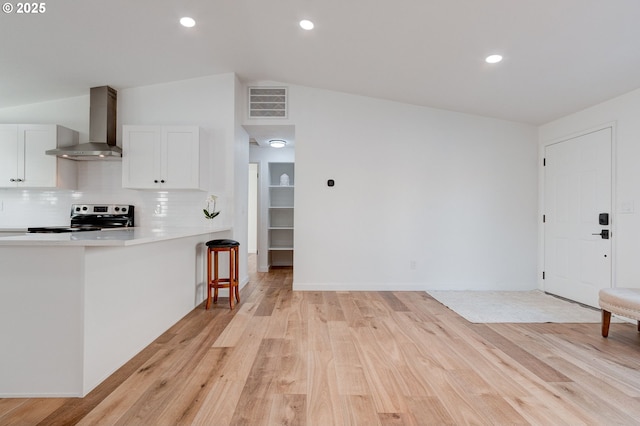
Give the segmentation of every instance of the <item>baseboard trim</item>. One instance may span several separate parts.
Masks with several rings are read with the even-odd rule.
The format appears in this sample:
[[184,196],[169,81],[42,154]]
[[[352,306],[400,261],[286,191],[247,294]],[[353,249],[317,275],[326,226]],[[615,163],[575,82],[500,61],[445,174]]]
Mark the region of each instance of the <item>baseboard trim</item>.
[[425,291],[428,287],[426,283],[296,283],[294,280],[293,287],[293,291]]

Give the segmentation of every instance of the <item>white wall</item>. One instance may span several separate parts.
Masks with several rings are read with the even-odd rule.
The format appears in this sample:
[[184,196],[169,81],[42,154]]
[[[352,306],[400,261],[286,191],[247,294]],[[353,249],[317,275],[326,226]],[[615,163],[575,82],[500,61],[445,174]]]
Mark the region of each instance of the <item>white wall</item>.
[[[536,288],[537,172],[537,128],[528,125],[309,88],[290,86],[290,121],[296,125],[296,179],[294,288],[323,290],[484,289],[526,290]],[[335,179],[335,188],[326,186],[327,179]]]
[[258,237],[257,233],[258,213],[258,164],[254,163],[250,163],[249,165],[248,212],[248,236],[247,249],[248,253],[253,254],[257,253],[257,245]]
[[240,286],[248,282],[248,270],[247,266],[248,260],[248,198],[249,136],[242,126],[242,120],[245,104],[243,100],[244,88],[234,74],[233,79],[233,132],[232,149],[226,159],[227,164],[233,168],[232,173],[226,174],[234,180],[227,185],[233,188],[232,198],[233,202],[233,238],[240,243],[239,259],[240,267]]
[[640,101],[640,90],[636,90],[611,100],[541,126],[539,130],[539,142],[541,152],[545,144],[563,137],[585,131],[610,122],[615,124],[614,145],[614,191],[612,227],[614,286],[640,288],[640,262],[636,259],[640,249],[640,218],[638,214],[640,210],[640,152]]

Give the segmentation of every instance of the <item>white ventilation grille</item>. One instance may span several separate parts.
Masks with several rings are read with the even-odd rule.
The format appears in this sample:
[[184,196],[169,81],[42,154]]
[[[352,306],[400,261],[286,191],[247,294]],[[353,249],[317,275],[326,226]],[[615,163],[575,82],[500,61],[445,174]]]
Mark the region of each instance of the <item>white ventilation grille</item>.
[[287,87],[249,87],[249,118],[287,118]]

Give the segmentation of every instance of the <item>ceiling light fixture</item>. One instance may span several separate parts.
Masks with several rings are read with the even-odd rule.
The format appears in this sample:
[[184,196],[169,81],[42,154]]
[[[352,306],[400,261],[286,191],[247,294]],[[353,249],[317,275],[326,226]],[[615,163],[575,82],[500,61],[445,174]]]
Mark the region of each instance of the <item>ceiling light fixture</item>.
[[269,141],[269,145],[273,148],[282,148],[286,146],[286,142],[287,141],[274,139]]
[[308,20],[304,19],[306,20],[301,20],[299,23],[300,27],[305,30],[311,30],[314,28],[314,24],[312,21]]
[[180,20],[180,24],[185,27],[189,28],[194,27],[196,23],[194,19],[190,17],[182,17]]
[[485,61],[490,64],[493,64],[501,62],[503,58],[501,55],[495,54],[487,57],[486,57]]

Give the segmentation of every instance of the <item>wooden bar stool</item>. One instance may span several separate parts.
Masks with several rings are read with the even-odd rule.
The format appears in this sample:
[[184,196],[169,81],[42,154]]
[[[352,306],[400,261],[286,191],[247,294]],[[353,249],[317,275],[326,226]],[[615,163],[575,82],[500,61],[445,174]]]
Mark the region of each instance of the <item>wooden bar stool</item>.
[[[228,239],[217,239],[206,242],[208,249],[207,258],[207,298],[206,309],[209,309],[212,300],[211,289],[214,288],[213,302],[217,303],[219,288],[229,288],[229,300],[230,308],[234,309],[234,296],[238,304],[240,302],[239,289],[239,264],[238,253],[240,244],[236,241]],[[229,252],[229,278],[220,278],[218,268],[218,256],[220,252]],[[213,252],[213,265],[211,263],[211,255]],[[213,280],[212,277],[212,266],[213,266]]]

